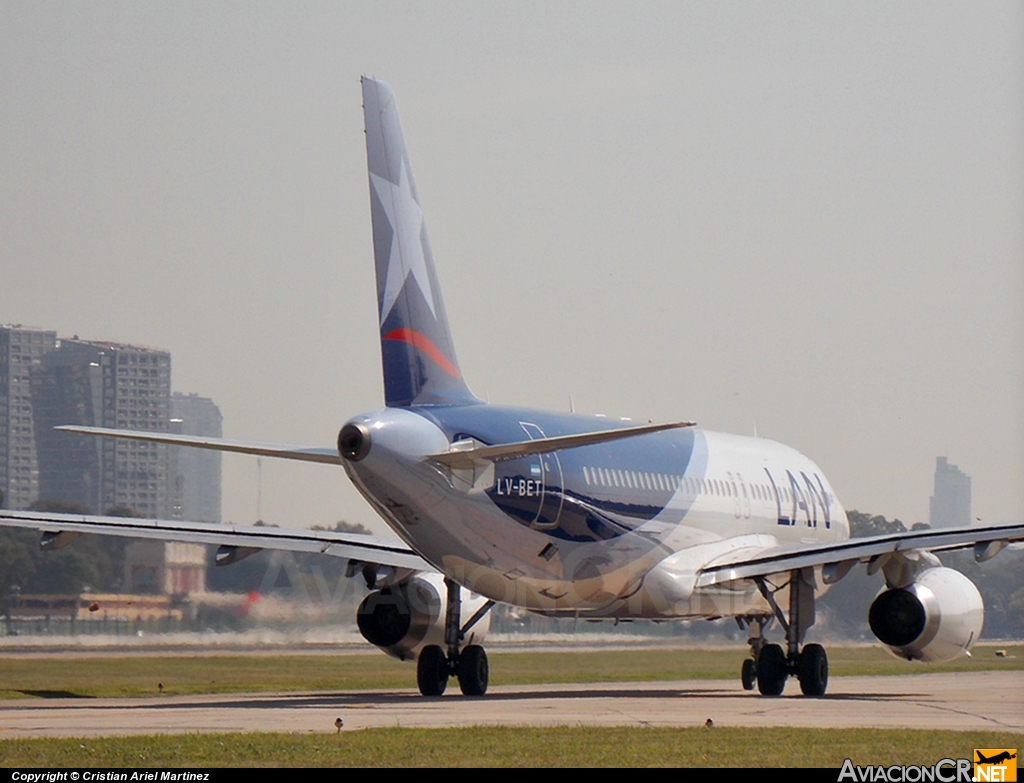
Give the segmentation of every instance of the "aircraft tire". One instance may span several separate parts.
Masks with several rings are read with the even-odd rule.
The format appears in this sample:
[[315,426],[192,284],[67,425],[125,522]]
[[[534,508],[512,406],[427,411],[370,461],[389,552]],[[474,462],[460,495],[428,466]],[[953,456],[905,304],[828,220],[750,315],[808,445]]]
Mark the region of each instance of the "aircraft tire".
[[786,657],[780,645],[774,644],[768,644],[762,648],[757,665],[757,683],[759,692],[766,696],[780,696],[784,689],[788,675]]
[[431,645],[424,648],[420,653],[417,663],[417,683],[422,696],[441,696],[445,692],[448,678],[448,667],[446,655],[442,648],[436,645]]
[[828,679],[828,665],[827,656],[823,647],[818,644],[807,644],[801,651],[798,660],[798,677],[802,693],[807,696],[817,697],[825,695]]
[[463,694],[469,696],[483,696],[486,692],[489,679],[489,667],[484,647],[477,645],[469,645],[461,651],[458,666],[458,675],[460,687]]
[[747,691],[752,691],[757,683],[757,676],[755,663],[753,659],[749,658],[743,661],[741,672],[741,678],[743,689]]

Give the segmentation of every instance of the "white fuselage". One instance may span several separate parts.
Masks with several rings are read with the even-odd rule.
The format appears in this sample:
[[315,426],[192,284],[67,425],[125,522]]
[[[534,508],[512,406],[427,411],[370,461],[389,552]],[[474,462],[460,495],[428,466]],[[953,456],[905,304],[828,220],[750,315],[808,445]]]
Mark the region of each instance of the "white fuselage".
[[616,509],[660,508],[643,519],[632,518],[622,534],[596,540],[558,538],[551,522],[512,518],[494,503],[495,496],[533,494],[551,506],[555,488],[542,483],[553,463],[533,465],[535,480],[500,478],[501,462],[471,471],[446,470],[423,456],[449,449],[449,436],[434,422],[410,410],[387,408],[352,419],[370,428],[373,444],[366,459],[344,465],[355,484],[400,537],[436,567],[465,586],[492,599],[543,612],[626,617],[667,617],[747,614],[766,611],[763,600],[750,583],[740,589],[694,590],[697,570],[741,549],[764,549],[778,544],[848,539],[847,516],[820,469],[800,452],[768,440],[691,429],[686,461],[632,464],[628,454],[648,455],[634,443],[575,449],[570,461],[565,451],[557,462],[559,492],[565,496],[564,505],[601,510],[612,521],[626,518]]

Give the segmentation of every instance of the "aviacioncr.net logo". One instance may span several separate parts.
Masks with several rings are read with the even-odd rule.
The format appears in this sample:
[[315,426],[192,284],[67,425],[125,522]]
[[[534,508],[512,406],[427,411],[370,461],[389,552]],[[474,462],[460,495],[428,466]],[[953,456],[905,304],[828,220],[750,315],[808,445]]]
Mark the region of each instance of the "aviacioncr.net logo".
[[850,759],[845,759],[838,778],[838,783],[849,781],[853,783],[972,783],[972,762],[968,759],[953,759],[948,758],[938,761],[934,766],[905,766],[901,765],[881,766],[854,766]]

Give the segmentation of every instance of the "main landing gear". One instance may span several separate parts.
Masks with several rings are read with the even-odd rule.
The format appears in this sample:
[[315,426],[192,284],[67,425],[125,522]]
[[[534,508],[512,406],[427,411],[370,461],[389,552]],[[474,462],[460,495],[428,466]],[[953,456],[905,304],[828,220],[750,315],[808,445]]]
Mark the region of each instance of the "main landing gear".
[[[744,690],[753,690],[755,683],[762,696],[781,696],[789,676],[797,676],[803,694],[807,696],[821,696],[825,694],[828,680],[828,663],[824,647],[814,643],[802,645],[807,630],[815,622],[814,591],[815,587],[813,569],[806,568],[791,571],[787,583],[777,586],[770,585],[763,577],[754,578],[759,590],[775,614],[738,618],[741,627],[757,625],[757,631],[749,640],[752,657],[743,662],[741,677]],[[762,633],[773,619],[778,619],[786,634],[786,651],[779,644],[768,644]],[[789,587],[789,614],[788,619],[775,600],[774,594],[785,587]]]
[[489,675],[487,656],[481,645],[470,645],[459,648],[466,634],[494,605],[494,601],[488,601],[461,627],[461,601],[459,585],[447,577],[444,581],[447,594],[447,602],[445,620],[445,649],[438,645],[429,645],[420,652],[417,665],[417,681],[420,692],[425,696],[440,696],[445,692],[449,677],[454,676],[458,678],[462,694],[469,696],[483,696],[487,690]]

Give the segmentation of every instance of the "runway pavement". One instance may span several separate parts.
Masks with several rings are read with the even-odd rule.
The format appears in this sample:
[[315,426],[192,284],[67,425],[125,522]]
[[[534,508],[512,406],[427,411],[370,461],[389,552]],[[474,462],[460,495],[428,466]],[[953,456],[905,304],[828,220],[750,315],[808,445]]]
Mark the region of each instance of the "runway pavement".
[[613,725],[698,726],[712,717],[716,725],[840,727],[877,727],[1005,731],[1024,734],[1024,671],[921,674],[902,676],[832,678],[826,698],[801,698],[796,680],[790,680],[783,698],[766,698],[744,691],[732,680],[493,687],[484,698],[462,697],[454,680],[445,697],[425,698],[412,690],[154,697],[130,699],[27,699],[0,703],[0,738],[246,731],[333,732],[336,718],[344,719],[344,731],[386,726],[431,727],[486,725]]

